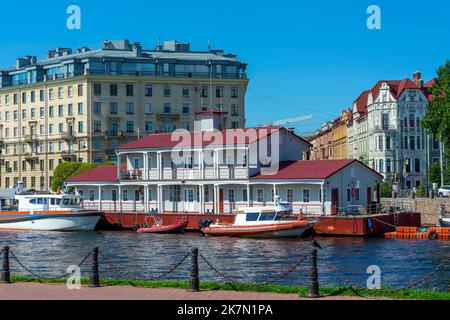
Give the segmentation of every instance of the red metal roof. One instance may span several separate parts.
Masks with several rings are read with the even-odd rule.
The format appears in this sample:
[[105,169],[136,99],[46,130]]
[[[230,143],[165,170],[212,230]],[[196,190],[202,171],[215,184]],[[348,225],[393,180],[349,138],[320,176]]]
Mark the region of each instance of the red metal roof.
[[251,178],[253,180],[278,180],[301,179],[326,179],[353,163],[359,163],[380,177],[382,176],[357,160],[301,160],[303,161],[283,162],[280,165],[279,171],[274,175],[263,175],[259,174]]
[[103,166],[99,166],[81,174],[68,179],[64,182],[74,183],[72,182],[114,182],[118,181],[117,176],[117,166],[111,165],[105,165]]
[[[268,127],[237,129],[227,129],[223,131],[200,132],[202,131],[192,132],[174,133],[152,134],[143,138],[121,146],[117,150],[127,150],[157,148],[190,147],[194,147],[214,145],[216,146],[223,145],[243,145],[250,144],[266,137],[280,130],[288,130],[283,127],[273,126]],[[306,140],[294,134],[292,135],[309,144]]]

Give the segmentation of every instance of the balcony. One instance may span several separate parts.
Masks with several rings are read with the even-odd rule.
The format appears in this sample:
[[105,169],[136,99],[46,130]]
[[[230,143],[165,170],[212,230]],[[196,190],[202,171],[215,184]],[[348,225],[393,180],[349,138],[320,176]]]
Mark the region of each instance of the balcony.
[[76,156],[73,151],[64,151],[62,152],[61,153],[61,158],[66,161],[69,162],[75,161],[76,160]]
[[65,132],[60,135],[62,135],[62,139],[70,141],[70,140],[74,140],[75,138],[75,136],[73,132]]
[[125,139],[127,138],[124,132],[122,131],[116,130],[118,131],[106,131],[105,134],[105,139],[107,140],[111,138],[121,139]]
[[36,153],[30,152],[31,153],[26,153],[23,155],[26,161],[30,161],[39,159],[38,158],[38,155]]
[[29,135],[25,135],[24,139],[25,143],[30,143],[28,144],[37,143],[39,140],[38,135],[34,134],[27,134]]
[[374,131],[375,133],[390,132],[395,132],[397,129],[396,130],[395,126],[389,125],[385,125],[379,126],[381,125],[377,125],[374,127]]

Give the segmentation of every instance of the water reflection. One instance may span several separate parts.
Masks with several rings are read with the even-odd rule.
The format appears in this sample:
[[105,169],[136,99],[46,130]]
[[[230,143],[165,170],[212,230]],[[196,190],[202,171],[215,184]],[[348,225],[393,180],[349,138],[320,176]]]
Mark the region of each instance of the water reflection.
[[[27,265],[40,274],[49,276],[63,274],[67,267],[81,261],[89,250],[97,246],[115,264],[119,265],[123,272],[132,274],[138,278],[150,277],[165,271],[181,259],[192,247],[196,247],[222,271],[237,280],[263,282],[274,278],[297,263],[302,256],[308,253],[310,243],[304,239],[284,239],[262,240],[231,238],[205,238],[197,234],[175,235],[158,235],[138,234],[131,232],[54,233],[18,232],[0,232],[0,241],[2,246],[8,244],[15,253]],[[337,267],[344,274],[360,285],[365,285],[368,276],[366,272],[368,266],[377,265],[382,269],[382,285],[404,286],[426,275],[442,262],[442,257],[450,257],[448,242],[441,241],[349,238],[317,238],[323,248],[318,255]],[[448,291],[450,286],[449,267],[437,273],[424,287],[435,288]],[[302,267],[278,283],[282,284],[297,285],[308,283],[308,261]],[[320,281],[322,285],[342,284],[339,280],[320,263]],[[201,279],[218,279],[205,265],[200,264]],[[102,275],[110,277],[121,277],[118,272],[101,263]],[[189,268],[187,262],[183,267],[170,277],[174,279],[185,279]],[[21,271],[14,263],[11,270],[16,273]],[[81,271],[88,272],[85,266]]]

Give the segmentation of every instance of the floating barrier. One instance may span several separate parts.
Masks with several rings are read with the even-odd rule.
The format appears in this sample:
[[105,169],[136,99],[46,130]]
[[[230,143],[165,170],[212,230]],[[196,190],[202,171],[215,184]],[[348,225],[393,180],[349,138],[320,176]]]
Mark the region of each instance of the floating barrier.
[[385,233],[384,236],[385,238],[398,239],[416,239],[416,240],[420,239],[441,240],[450,240],[450,227],[432,227],[425,230],[415,227],[398,227],[396,232]]

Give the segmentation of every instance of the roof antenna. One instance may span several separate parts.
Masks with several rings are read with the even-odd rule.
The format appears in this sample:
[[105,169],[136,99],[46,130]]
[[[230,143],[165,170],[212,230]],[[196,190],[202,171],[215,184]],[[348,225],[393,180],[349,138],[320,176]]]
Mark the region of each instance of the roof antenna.
[[161,51],[162,47],[161,44],[161,40],[160,36],[158,36],[157,41],[157,51]]
[[208,41],[208,49],[210,52],[212,48],[212,44],[211,41]]

